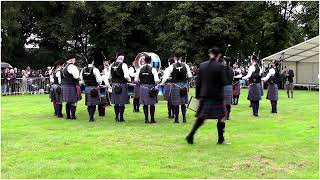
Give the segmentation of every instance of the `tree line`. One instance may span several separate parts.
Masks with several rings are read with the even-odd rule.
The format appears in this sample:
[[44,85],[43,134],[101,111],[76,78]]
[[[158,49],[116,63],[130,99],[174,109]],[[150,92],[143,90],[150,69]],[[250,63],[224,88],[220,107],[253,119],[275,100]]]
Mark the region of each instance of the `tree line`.
[[[67,2],[39,2],[18,2],[9,1],[1,3],[1,24],[1,35],[2,39],[1,46],[1,55],[2,61],[8,62],[17,67],[25,67],[29,65],[39,68],[50,65],[55,61],[63,58],[69,51],[86,54],[89,47],[99,47],[110,60],[114,60],[115,52],[122,51],[126,54],[126,62],[130,63],[137,53],[145,51],[158,53],[165,65],[167,59],[175,52],[184,54],[188,62],[199,63],[206,59],[207,50],[215,44],[225,50],[228,44],[232,44],[229,51],[231,57],[238,58],[242,61],[253,52],[254,47],[260,50],[260,57],[264,57],[301,42],[307,37],[311,38],[319,35],[319,1],[307,1],[301,2],[297,1],[271,2],[267,1],[253,2],[225,2],[221,1],[201,2],[196,1],[178,2],[155,2],[151,1],[145,2],[130,1],[110,2],[77,1]],[[33,44],[37,44],[39,48],[25,48],[25,44]]]

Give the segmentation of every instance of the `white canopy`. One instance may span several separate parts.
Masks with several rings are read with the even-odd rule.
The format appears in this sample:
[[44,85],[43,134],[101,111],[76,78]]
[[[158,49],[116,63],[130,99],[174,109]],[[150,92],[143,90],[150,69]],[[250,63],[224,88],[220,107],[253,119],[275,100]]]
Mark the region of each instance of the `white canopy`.
[[287,66],[294,71],[295,75],[294,79],[294,83],[299,84],[319,84],[319,78],[318,80],[319,74],[319,36],[313,38],[291,47],[274,54],[262,59],[262,63],[263,62],[269,63],[268,62],[282,59],[283,65]]
[[284,61],[293,62],[318,62],[319,60],[319,36],[313,38],[296,45],[286,49],[274,54],[262,59],[264,61],[270,61],[279,60],[280,58]]

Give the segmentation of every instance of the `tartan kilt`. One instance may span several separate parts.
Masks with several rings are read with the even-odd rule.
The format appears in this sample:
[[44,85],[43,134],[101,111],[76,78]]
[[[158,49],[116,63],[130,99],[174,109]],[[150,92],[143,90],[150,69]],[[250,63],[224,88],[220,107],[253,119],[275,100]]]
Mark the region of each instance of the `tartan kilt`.
[[65,102],[70,103],[74,103],[80,100],[79,97],[78,92],[77,94],[77,89],[75,85],[61,85],[62,89],[62,101]]
[[234,83],[233,86],[233,96],[239,96],[240,94],[241,84],[240,86],[240,81],[238,81]]
[[225,105],[230,105],[232,102],[233,90],[233,86],[231,85],[227,85],[225,86],[224,87],[224,101]]
[[164,95],[164,100],[169,101],[170,101],[170,95],[171,83],[165,83],[164,88],[164,93],[163,97]]
[[180,88],[184,87],[188,87],[188,83],[172,83],[171,89],[170,100],[172,105],[175,106],[183,104],[188,104],[189,100],[188,102],[188,95],[187,95],[183,97],[180,96]]
[[61,87],[60,88],[62,87],[58,84],[53,84],[52,86],[51,84],[49,96],[51,100],[51,102],[56,102],[54,103],[61,104],[62,102],[62,94],[58,95],[56,91],[57,87]]
[[225,117],[227,113],[225,104],[223,100],[203,99],[204,100],[200,100],[200,103],[198,109],[196,113],[196,117],[206,119],[219,119]]
[[289,83],[291,82],[285,84],[285,89],[288,90],[293,90],[294,88],[293,83]]
[[147,105],[153,105],[157,103],[158,102],[157,97],[157,96],[152,98],[149,96],[149,92],[152,87],[154,87],[154,85],[148,84],[141,84],[140,87],[140,95],[139,100],[140,104]]
[[[113,92],[112,91],[111,98],[111,104],[118,104],[120,105],[129,104],[130,95],[129,97],[128,93],[127,84],[125,83],[121,83],[120,85],[122,89],[122,92],[120,94],[116,94]],[[115,84],[112,84],[112,89],[114,89]]]
[[268,91],[266,99],[270,100],[271,101],[277,101],[278,99],[278,87],[276,83],[272,83],[274,84],[268,84]]
[[90,93],[92,89],[97,89],[98,91],[99,92],[99,88],[95,86],[86,86],[85,91],[85,105],[87,106],[91,106],[98,105],[100,104],[100,100],[99,93],[98,94],[97,97],[92,97]]
[[249,88],[249,94],[248,96],[249,100],[253,101],[257,101],[261,100],[262,92],[262,88],[260,83],[252,83]]
[[134,93],[133,97],[135,98],[139,98],[140,96],[140,84],[136,83],[134,90]]

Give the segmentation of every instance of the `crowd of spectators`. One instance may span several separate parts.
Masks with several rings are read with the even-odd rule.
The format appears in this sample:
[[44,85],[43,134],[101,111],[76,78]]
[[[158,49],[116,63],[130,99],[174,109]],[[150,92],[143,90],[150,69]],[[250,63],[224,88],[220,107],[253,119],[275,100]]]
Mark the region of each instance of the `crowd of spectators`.
[[5,68],[1,69],[1,93],[4,95],[8,94],[11,95],[15,94],[20,93],[34,92],[35,90],[40,88],[39,85],[43,85],[39,83],[44,83],[49,76],[51,69],[51,67],[47,67],[47,69],[35,70],[31,69],[29,65],[26,69],[10,68]]

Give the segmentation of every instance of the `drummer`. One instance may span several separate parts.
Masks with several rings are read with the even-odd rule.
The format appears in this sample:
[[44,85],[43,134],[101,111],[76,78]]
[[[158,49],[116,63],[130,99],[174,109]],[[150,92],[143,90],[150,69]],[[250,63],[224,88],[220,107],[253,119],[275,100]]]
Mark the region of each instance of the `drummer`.
[[[173,107],[171,101],[170,95],[171,85],[171,79],[173,78],[169,77],[166,82],[163,83],[165,83],[164,86],[164,98],[167,102],[168,116],[168,118],[172,119],[173,117],[174,119],[174,112]],[[163,74],[170,74],[169,71],[169,67],[174,63],[174,59],[173,58],[169,58],[168,63],[168,67],[164,70]]]
[[100,70],[100,73],[102,78],[102,82],[100,88],[100,103],[98,106],[99,117],[100,116],[105,116],[105,110],[106,106],[110,105],[109,91],[107,90],[111,89],[111,87],[109,83],[109,67],[108,62],[105,58],[103,61],[103,65]]
[[102,79],[102,78],[98,69],[94,65],[94,57],[89,55],[88,60],[88,65],[82,69],[81,73],[80,74],[80,78],[84,83],[86,87],[85,90],[85,104],[86,104],[89,115],[89,122],[93,122],[94,120],[94,116],[96,109],[96,105],[100,105],[99,88],[100,83],[101,85]]
[[131,80],[129,73],[127,64],[123,62],[124,60],[124,55],[123,53],[119,53],[118,52],[116,61],[110,65],[109,75],[109,79],[111,79],[112,84],[112,88],[111,103],[114,104],[115,118],[116,122],[123,122],[125,121],[123,116],[124,114],[125,108],[125,104],[129,104],[129,98],[127,86],[127,82],[130,82]]
[[135,77],[135,81],[140,83],[140,103],[143,104],[143,108],[145,117],[145,123],[149,123],[149,117],[148,119],[149,111],[149,106],[150,108],[150,113],[151,119],[150,123],[156,123],[154,116],[155,112],[155,104],[158,102],[157,97],[158,92],[157,91],[153,91],[155,87],[156,84],[160,82],[157,71],[151,64],[151,57],[147,55],[145,55],[145,65],[142,66],[138,71],[138,76]]
[[162,85],[171,77],[172,86],[171,87],[171,91],[170,98],[171,96],[171,101],[174,111],[175,119],[174,123],[179,123],[179,107],[181,104],[181,108],[183,119],[183,123],[186,123],[186,104],[188,104],[188,80],[192,78],[192,74],[189,67],[185,62],[185,59],[180,56],[176,54],[173,57],[175,63],[174,63],[168,67],[169,69],[166,74],[164,74],[162,81]]
[[[140,112],[140,108],[139,95],[140,97],[139,93],[140,87],[139,83],[136,83],[134,88],[133,101],[133,112]],[[134,82],[134,80],[139,74],[138,75],[137,70],[134,64],[134,60],[132,63],[132,65],[129,69],[129,74],[132,82]]]

